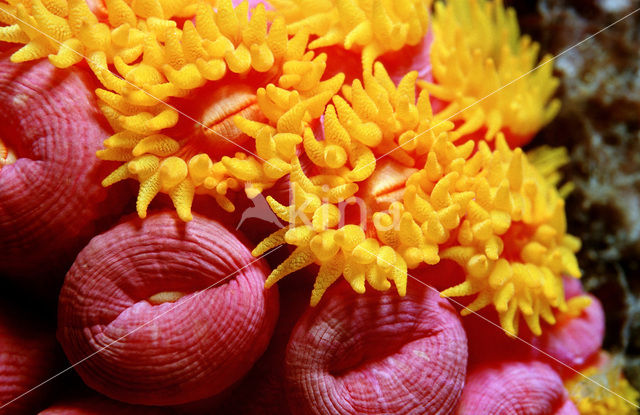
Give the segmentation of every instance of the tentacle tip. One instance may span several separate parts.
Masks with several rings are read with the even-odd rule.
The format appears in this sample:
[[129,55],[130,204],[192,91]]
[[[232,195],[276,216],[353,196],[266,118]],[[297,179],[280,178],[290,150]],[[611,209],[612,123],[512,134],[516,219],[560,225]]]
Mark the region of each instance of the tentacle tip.
[[189,222],[193,220],[193,216],[191,212],[190,211],[188,212],[178,212],[178,217],[184,222]]
[[[265,280],[264,287],[266,289],[268,289],[272,287],[276,283],[278,279],[274,277],[273,273],[269,275],[269,277]],[[254,251],[255,253],[255,250]]]
[[250,199],[254,199],[255,198],[263,192],[259,189],[255,188],[246,188],[245,191],[246,196]]
[[517,332],[516,332],[512,330],[504,329],[503,327],[503,332],[510,338],[514,339],[518,337]]

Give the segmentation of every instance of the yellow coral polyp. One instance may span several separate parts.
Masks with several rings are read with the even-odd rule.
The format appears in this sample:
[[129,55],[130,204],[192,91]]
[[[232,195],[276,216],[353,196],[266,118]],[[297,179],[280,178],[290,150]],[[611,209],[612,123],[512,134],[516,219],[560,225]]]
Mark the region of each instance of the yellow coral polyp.
[[430,1],[420,0],[391,1],[385,0],[320,0],[311,2],[302,0],[273,0],[269,2],[286,20],[291,34],[305,28],[316,37],[309,45],[310,49],[339,45],[349,50],[355,50],[362,53],[364,68],[370,68],[377,57],[387,52],[398,50],[407,45],[417,45],[424,37],[428,29]]
[[[137,179],[141,183],[137,206],[138,214],[144,218],[148,205],[158,193],[169,193],[182,220],[190,220],[190,208],[194,194],[210,194],[226,211],[235,209],[226,193],[244,188],[252,196],[265,189],[291,170],[290,162],[301,139],[287,135],[301,134],[305,125],[324,111],[324,106],[341,87],[343,75],[321,82],[326,64],[326,55],[306,51],[309,33],[301,29],[290,37],[282,16],[269,19],[262,3],[249,12],[247,1],[234,8],[230,0],[221,0],[216,8],[206,2],[149,0],[141,1],[110,0],[106,2],[107,22],[100,22],[83,1],[44,2],[36,0],[28,3],[7,6],[21,21],[8,18],[0,36],[1,40],[28,44],[11,56],[14,63],[48,56],[53,65],[64,67],[80,62],[85,55],[89,66],[104,87],[97,90],[100,107],[116,134],[105,142],[105,149],[98,152],[99,158],[124,162],[125,166],[117,169],[102,182],[106,186],[127,178]],[[234,141],[204,125],[214,151],[208,151],[195,141],[166,134],[185,116],[178,108],[164,104],[168,100],[189,97],[206,84],[224,79],[226,84],[245,77],[251,71],[263,75],[264,87],[255,92],[256,109],[269,120],[261,134],[249,120],[236,116],[238,127],[261,142],[233,146],[238,153],[220,157],[215,142]],[[327,155],[333,163],[347,156],[330,147]],[[180,29],[174,17],[187,18]],[[249,149],[256,147],[257,154]]]
[[462,123],[455,136],[461,136],[484,131],[484,139],[493,140],[499,131],[504,131],[512,147],[523,144],[558,113],[560,102],[551,98],[560,82],[553,75],[549,56],[545,56],[537,68],[538,44],[525,35],[521,37],[515,11],[511,8],[505,9],[501,0],[450,0],[445,3],[436,2],[433,20],[434,39],[431,51],[431,60],[434,82],[419,81],[420,86],[428,90],[431,95],[445,102],[448,106],[439,114],[442,119],[450,118]]
[[[376,63],[373,73],[364,72],[364,84],[357,81],[341,90],[345,98],[335,95],[324,116],[324,142],[316,140],[308,128],[302,138],[307,154],[314,163],[325,168],[324,174],[308,177],[297,167],[291,173],[293,199],[291,205],[285,206],[272,199],[268,200],[275,213],[291,226],[267,238],[253,253],[258,255],[279,244],[287,243],[297,246],[292,255],[272,273],[267,282],[268,287],[288,274],[313,263],[321,265],[310,303],[317,304],[327,288],[342,275],[357,292],[364,292],[366,283],[377,290],[387,290],[393,282],[401,295],[406,291],[407,271],[423,263],[434,265],[445,259],[458,263],[465,277],[465,281],[442,292],[447,297],[476,295],[475,300],[463,311],[464,315],[492,304],[499,313],[502,327],[515,336],[521,315],[533,333],[541,334],[540,318],[551,324],[555,323],[554,311],[567,312],[562,281],[563,273],[578,278],[580,273],[574,253],[579,249],[579,241],[566,233],[564,201],[547,178],[562,162],[562,157],[542,157],[545,176],[538,172],[520,148],[511,151],[500,131],[493,151],[486,142],[467,141],[460,145],[453,144],[458,135],[451,122],[438,125],[426,90],[415,99],[415,73],[410,73],[395,86],[380,63]],[[390,162],[376,163],[375,157],[364,166],[353,157],[357,148],[374,155],[387,146],[397,149]],[[342,146],[351,161],[337,168],[327,167],[326,148],[330,145]],[[362,201],[367,219],[359,221],[365,232],[353,223],[358,220],[345,214],[345,204]],[[334,190],[347,185],[353,186],[351,191],[337,195]],[[370,134],[362,138],[358,135],[365,125]],[[319,220],[327,215],[321,211],[331,212],[331,220]],[[366,171],[361,177],[356,171]]]
[[[339,97],[334,98],[339,117],[343,125],[347,125],[350,129],[351,136],[374,150],[377,155],[390,157],[399,163],[411,167],[417,159],[426,154],[438,135],[453,128],[453,124],[448,121],[438,121],[434,116],[430,101],[429,94],[423,90],[416,99],[416,88],[417,72],[413,71],[404,76],[396,86],[381,63],[375,62],[373,74],[368,71],[363,71],[363,82],[356,80],[350,86],[343,86],[343,93],[348,101],[349,105]],[[377,137],[374,142],[371,137]]]
[[[570,160],[567,149],[563,147],[556,147],[554,148],[544,145],[531,150],[527,154],[530,161],[549,183],[556,187],[561,183],[563,177],[559,169],[569,163]],[[564,199],[571,193],[575,185],[571,182],[566,182],[557,190]]]
[[[274,155],[274,146],[271,141],[285,138],[296,144],[301,143],[307,156],[316,166],[328,169],[340,185],[365,181],[376,170],[376,156],[388,156],[404,166],[413,167],[417,159],[425,156],[438,135],[453,128],[452,122],[435,120],[427,92],[423,91],[415,100],[417,72],[409,72],[396,86],[381,63],[376,62],[372,71],[364,71],[363,81],[356,80],[350,85],[342,86],[342,95],[331,94],[331,104],[317,107],[320,111],[309,106],[318,98],[324,104],[331,92],[339,88],[345,78],[340,74],[319,84],[326,93],[300,103],[299,96],[307,96],[304,91],[287,94],[276,87],[258,90],[258,101],[265,110],[270,122],[262,123],[238,119],[237,124],[247,134],[256,139],[258,156],[268,159]],[[305,121],[295,114],[296,110],[302,110],[306,107],[309,114],[321,114],[324,107],[324,140],[319,139]],[[289,113],[295,115],[296,125],[288,122]],[[471,152],[471,147],[464,148]]]
[[623,374],[622,370],[621,357],[611,358],[607,356],[607,360],[604,364],[589,367],[576,376],[565,382],[565,386],[569,393],[569,397],[574,403],[581,415],[607,415],[611,414],[622,415],[633,415],[637,413],[637,406],[640,393],[632,387]]
[[486,142],[480,142],[477,151],[462,170],[468,181],[467,189],[476,195],[467,206],[466,214],[456,232],[456,244],[442,251],[441,257],[455,261],[465,270],[465,282],[441,292],[443,296],[463,296],[477,294],[476,299],[463,310],[463,314],[470,314],[492,303],[499,314],[502,327],[509,333],[515,335],[518,331],[519,315],[522,315],[530,330],[537,335],[541,334],[540,317],[549,324],[556,323],[552,308],[567,312],[561,275],[566,274],[576,278],[580,277],[580,271],[574,254],[580,247],[580,240],[567,234],[563,200],[558,193],[528,161],[520,149],[510,150],[500,133],[494,151],[490,151]]

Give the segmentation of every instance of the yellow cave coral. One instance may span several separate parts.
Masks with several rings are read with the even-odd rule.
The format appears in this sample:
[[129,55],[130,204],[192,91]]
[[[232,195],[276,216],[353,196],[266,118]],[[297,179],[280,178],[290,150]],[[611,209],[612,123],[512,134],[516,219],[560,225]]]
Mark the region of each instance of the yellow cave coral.
[[559,83],[558,79],[553,77],[550,56],[545,56],[539,65],[537,60],[539,45],[527,36],[521,36],[515,12],[512,8],[505,9],[501,0],[449,0],[445,3],[439,0],[434,7],[433,25],[434,37],[431,52],[431,60],[434,82],[421,81],[420,86],[447,105],[438,115],[444,119],[449,118],[462,124],[455,134],[455,138],[473,133],[482,133],[483,139],[492,140],[499,131],[503,131],[512,147],[524,144],[543,126],[556,116],[560,105],[558,99],[551,99]]
[[[145,218],[148,205],[158,192],[168,193],[182,219],[189,220],[192,200],[196,193],[211,194],[225,210],[234,210],[227,192],[244,189],[253,196],[289,172],[291,159],[299,142],[292,134],[301,132],[302,123],[318,116],[341,85],[342,74],[321,83],[327,56],[306,51],[309,33],[301,29],[290,37],[282,17],[268,18],[263,3],[249,11],[247,1],[234,8],[230,0],[221,0],[216,8],[205,2],[182,1],[178,2],[107,0],[108,20],[100,23],[83,0],[36,1],[6,5],[8,11],[21,18],[17,21],[5,17],[6,26],[0,34],[2,40],[28,44],[11,56],[15,62],[48,56],[53,65],[64,67],[78,63],[86,55],[88,64],[104,87],[96,91],[101,109],[115,131],[114,135],[105,141],[105,149],[98,152],[100,158],[125,163],[102,181],[105,187],[126,178],[134,178],[141,182],[137,205],[138,214]],[[236,113],[244,117],[237,123],[259,136],[251,119],[267,120],[273,123],[256,143],[236,140],[243,135],[229,117]],[[182,110],[191,100],[208,109],[194,116]],[[197,127],[185,129],[181,122],[185,119]],[[179,29],[176,17],[187,18]]]
[[291,34],[306,28],[316,37],[309,45],[310,49],[339,45],[348,50],[355,50],[362,53],[364,69],[369,69],[377,57],[387,52],[398,50],[407,45],[416,45],[422,41],[428,29],[431,0],[405,0],[401,1],[385,0],[270,0],[269,2],[286,20]]
[[[434,120],[428,93],[424,91],[415,99],[417,72],[409,72],[396,86],[381,63],[377,61],[372,72],[364,71],[363,81],[356,79],[352,84],[343,86],[341,95],[334,94],[326,107],[319,106],[318,110],[324,108],[323,121],[322,137],[316,137],[314,130],[309,124],[298,124],[297,131],[288,130],[294,141],[300,143],[306,155],[314,165],[323,169],[323,176],[332,177],[330,181],[346,188],[357,189],[354,184],[370,177],[376,169],[376,157],[387,156],[404,166],[413,167],[418,159],[425,158],[430,145],[441,132],[453,128],[452,122]],[[259,144],[264,141],[266,136],[279,132],[278,128],[274,128],[275,121],[248,122],[241,117],[236,117],[236,124]],[[335,82],[335,86],[341,85],[343,77],[336,76],[325,83]],[[263,150],[259,146],[258,155]]]
[[565,274],[576,278],[580,277],[580,271],[574,254],[580,247],[580,240],[566,233],[566,223],[563,200],[558,193],[528,161],[521,149],[510,150],[501,134],[497,138],[495,151],[491,152],[485,142],[480,142],[477,151],[467,165],[467,172],[475,197],[469,204],[466,217],[462,220],[457,231],[456,244],[444,250],[440,257],[453,260],[465,269],[465,282],[441,292],[443,296],[460,296],[478,294],[474,301],[463,311],[463,315],[478,310],[490,304],[494,305],[500,316],[501,325],[508,333],[515,334],[518,330],[518,314],[522,315],[530,330],[537,335],[541,334],[540,317],[550,324],[556,323],[552,308],[567,312],[561,275]]
[[[570,160],[567,149],[563,147],[552,147],[544,145],[535,148],[527,152],[528,158],[542,176],[552,185],[557,188],[564,176],[560,173],[559,169],[568,164]],[[573,191],[575,185],[571,182],[566,182],[557,190],[564,199]]]
[[640,393],[632,387],[622,373],[622,357],[610,357],[603,352],[604,362],[587,368],[578,375],[566,381],[565,386],[569,393],[569,397],[573,401],[581,415],[607,415],[611,414],[622,415],[632,415],[637,414],[637,405],[640,397]]
[[[358,122],[370,122],[369,131],[377,131],[375,143],[359,140],[345,128],[343,135],[359,145],[378,148],[383,141],[401,145],[401,156],[382,162],[371,161],[377,167],[354,180],[355,163],[340,167],[323,169],[323,174],[307,177],[296,162],[291,175],[293,199],[288,207],[269,197],[268,201],[276,214],[290,225],[264,240],[253,253],[259,255],[275,246],[286,243],[297,246],[291,256],[272,272],[265,285],[270,286],[289,273],[313,263],[321,265],[310,303],[316,304],[330,285],[342,275],[357,292],[364,292],[366,282],[377,290],[387,290],[393,282],[401,295],[406,291],[407,271],[423,263],[434,265],[445,259],[458,263],[466,281],[441,292],[447,297],[476,295],[475,300],[463,311],[464,315],[492,304],[499,313],[502,327],[510,334],[517,334],[520,314],[534,334],[541,334],[540,318],[551,324],[555,323],[554,310],[567,312],[562,281],[563,273],[578,278],[580,273],[574,254],[580,247],[579,240],[566,234],[564,202],[552,184],[530,163],[521,149],[510,150],[502,133],[497,134],[495,151],[484,142],[469,141],[456,146],[453,124],[441,125],[435,136],[428,94],[423,90],[417,102],[408,103],[406,92],[415,87],[415,78],[408,74],[396,88],[384,89],[374,76],[369,81],[388,92],[385,103],[372,100],[358,82],[342,91],[348,99],[334,97],[334,102],[344,106],[338,113],[347,114]],[[334,119],[325,114],[325,135],[333,120],[345,122],[339,116]],[[348,204],[356,204],[362,209],[355,215],[349,211]],[[382,75],[384,68],[377,62],[376,73]],[[308,130],[305,140],[314,140],[312,131]],[[323,163],[322,152],[318,151],[318,163]]]

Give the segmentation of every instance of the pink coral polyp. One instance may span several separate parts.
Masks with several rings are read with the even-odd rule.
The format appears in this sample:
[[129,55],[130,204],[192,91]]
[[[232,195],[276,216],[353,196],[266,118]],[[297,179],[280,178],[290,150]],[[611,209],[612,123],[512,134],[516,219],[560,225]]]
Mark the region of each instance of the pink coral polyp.
[[495,365],[479,366],[470,372],[459,404],[455,413],[457,415],[532,414],[578,415],[578,411],[569,399],[560,376],[547,365],[543,363],[533,361],[527,362],[508,361]]
[[252,258],[248,250],[239,239],[217,222],[198,216],[186,225],[169,212],[154,214],[145,221],[129,220],[94,238],[78,256],[67,276],[60,294],[58,316],[58,338],[71,362],[75,363],[87,358],[76,369],[88,385],[109,397],[131,403],[154,405],[178,404],[205,398],[224,390],[245,373],[265,349],[277,318],[278,291],[262,291],[266,270],[263,262]]
[[100,178],[108,171],[108,166],[96,159],[95,154],[108,132],[108,127],[96,107],[96,101],[92,91],[96,86],[85,72],[73,69],[65,72],[57,70],[46,62],[15,64],[6,61],[11,54],[5,51],[0,56],[0,137],[4,145],[0,144],[0,158],[6,161],[0,166],[0,272],[48,298],[55,292],[74,257],[91,237],[114,221],[113,216],[120,214],[129,196],[124,188],[117,192],[108,192],[99,185]]
[[415,413],[418,408],[425,414],[446,414],[455,407],[465,377],[467,356],[466,338],[459,319],[453,308],[433,291],[422,286],[413,285],[405,298],[373,291],[354,298],[345,283],[334,288],[330,297],[316,308],[308,310],[298,322],[292,334],[286,353],[286,386],[291,409],[296,414],[377,414],[382,413],[405,414]]

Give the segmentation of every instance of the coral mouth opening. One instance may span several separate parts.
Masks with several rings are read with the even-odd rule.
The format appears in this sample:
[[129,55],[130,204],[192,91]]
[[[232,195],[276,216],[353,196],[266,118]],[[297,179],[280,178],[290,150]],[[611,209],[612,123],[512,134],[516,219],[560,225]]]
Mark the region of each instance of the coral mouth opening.
[[379,162],[375,172],[365,181],[356,195],[357,197],[361,197],[369,208],[374,212],[387,210],[391,203],[402,200],[407,180],[413,174],[419,170],[407,167],[395,161],[388,159],[384,159]]
[[375,172],[362,184],[360,189],[355,195],[355,202],[349,203],[349,199],[344,211],[344,222],[348,224],[360,224],[368,237],[376,238],[376,224],[375,213],[385,212],[389,212],[391,205],[395,202],[402,201],[406,186],[406,183],[410,176],[415,173],[418,169],[405,167],[398,162],[388,159],[379,162]]
[[147,300],[150,304],[154,305],[158,305],[169,302],[175,302],[187,294],[177,291],[166,291],[164,292],[160,292],[150,296]]
[[415,339],[403,334],[399,335],[394,333],[377,339],[364,337],[361,344],[351,344],[346,353],[342,356],[338,356],[336,360],[330,366],[329,373],[336,378],[347,378],[351,373],[358,372],[374,371],[379,367],[383,367],[392,360],[394,355],[401,352],[404,346]]
[[512,222],[511,227],[500,237],[504,242],[504,247],[502,257],[513,262],[526,262],[522,257],[522,253],[525,247],[532,239],[535,233],[536,228],[520,222]]
[[13,149],[9,148],[0,138],[0,170],[5,166],[15,163],[17,159],[17,157]]
[[[238,128],[233,120],[236,115],[252,121],[266,121],[256,102],[255,88],[241,84],[227,84],[215,83],[202,89],[188,98],[182,98],[178,108],[189,116],[183,117],[177,125],[168,131],[168,135],[187,140],[179,154],[189,157],[199,153],[207,153],[214,161],[224,156],[232,156],[237,152],[255,151],[254,140]],[[198,123],[192,121],[197,119]]]

